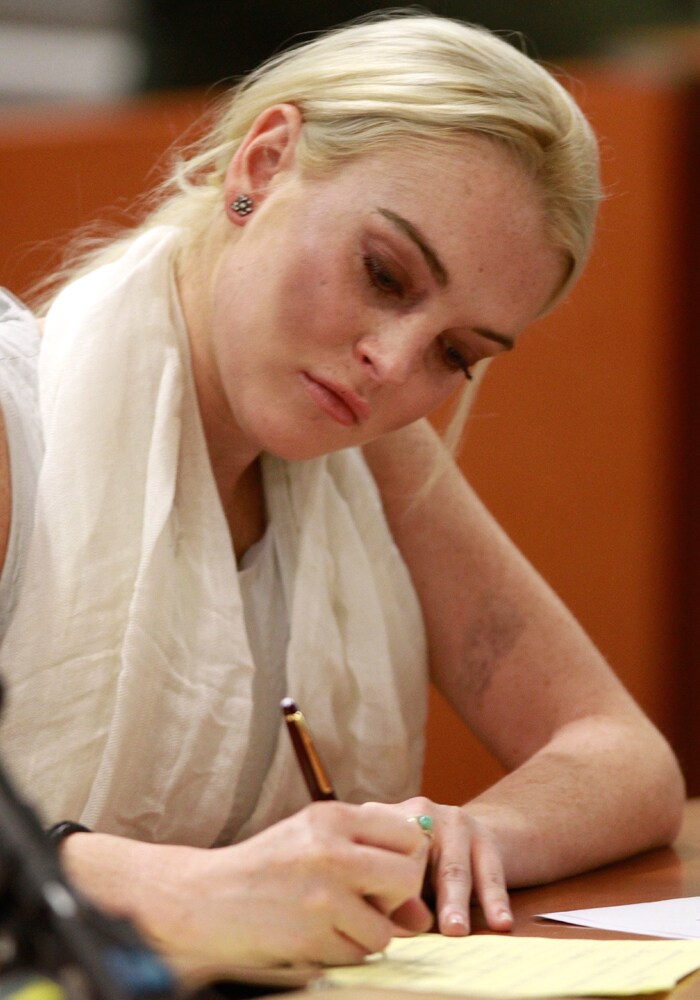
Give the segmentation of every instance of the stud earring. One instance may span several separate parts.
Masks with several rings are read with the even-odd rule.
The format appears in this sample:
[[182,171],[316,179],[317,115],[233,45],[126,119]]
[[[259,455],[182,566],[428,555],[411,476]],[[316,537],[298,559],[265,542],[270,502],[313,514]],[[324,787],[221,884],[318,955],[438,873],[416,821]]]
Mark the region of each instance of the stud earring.
[[245,216],[249,214],[253,211],[254,205],[252,198],[246,194],[239,194],[231,204],[231,210],[239,216]]

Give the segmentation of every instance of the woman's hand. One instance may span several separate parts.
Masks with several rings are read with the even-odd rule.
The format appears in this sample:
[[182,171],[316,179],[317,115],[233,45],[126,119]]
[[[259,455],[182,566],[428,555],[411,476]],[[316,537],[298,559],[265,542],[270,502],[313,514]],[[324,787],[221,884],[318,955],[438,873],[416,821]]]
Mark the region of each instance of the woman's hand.
[[[314,804],[238,845],[210,850],[141,844],[99,834],[76,834],[65,843],[65,862],[77,885],[102,904],[129,914],[163,953],[174,958],[178,969],[232,964],[263,965],[290,963],[348,964],[361,961],[367,954],[384,949],[393,935],[426,931],[432,924],[432,915],[420,896],[431,844],[415,822],[411,823],[400,807],[374,804],[360,806],[326,802]],[[102,852],[102,865],[113,866],[107,885],[96,854]],[[122,876],[113,870],[121,854]],[[94,883],[103,877],[102,892]]]
[[[470,900],[474,895],[481,905],[488,927],[495,931],[507,931],[511,929],[513,920],[508,898],[503,866],[499,852],[490,832],[463,808],[436,804],[422,796],[402,802],[400,808],[407,816],[426,815],[432,818],[432,834],[428,873],[434,899],[437,929],[443,934],[455,936],[468,934],[470,930]],[[402,917],[394,913],[394,920]]]

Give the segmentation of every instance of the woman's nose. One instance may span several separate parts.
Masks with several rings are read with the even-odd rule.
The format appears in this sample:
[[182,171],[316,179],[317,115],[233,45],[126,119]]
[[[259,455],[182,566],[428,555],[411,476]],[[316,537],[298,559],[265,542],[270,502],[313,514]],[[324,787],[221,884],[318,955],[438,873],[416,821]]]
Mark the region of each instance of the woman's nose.
[[425,350],[425,336],[416,330],[408,330],[401,327],[392,325],[364,336],[357,344],[357,352],[366,371],[378,382],[393,385],[403,385],[414,372]]

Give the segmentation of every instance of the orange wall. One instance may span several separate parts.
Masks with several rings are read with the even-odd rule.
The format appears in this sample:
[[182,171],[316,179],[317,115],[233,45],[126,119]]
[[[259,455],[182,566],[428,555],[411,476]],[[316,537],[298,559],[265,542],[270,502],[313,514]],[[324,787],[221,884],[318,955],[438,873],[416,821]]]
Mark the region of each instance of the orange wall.
[[123,225],[139,216],[138,200],[157,180],[156,161],[192,124],[206,106],[202,94],[146,99],[90,109],[64,107],[8,111],[0,114],[0,203],[3,212],[0,227],[0,283],[19,295],[57,266],[67,241],[73,237],[75,227],[105,221],[113,225]]

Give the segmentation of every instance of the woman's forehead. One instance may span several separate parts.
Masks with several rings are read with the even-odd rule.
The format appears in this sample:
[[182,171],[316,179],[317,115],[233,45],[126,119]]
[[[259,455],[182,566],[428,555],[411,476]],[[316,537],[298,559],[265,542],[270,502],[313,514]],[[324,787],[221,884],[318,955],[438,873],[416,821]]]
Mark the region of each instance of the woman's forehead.
[[397,214],[410,221],[438,229],[447,224],[453,232],[462,221],[466,226],[473,211],[493,213],[531,224],[539,229],[545,226],[545,201],[537,184],[512,151],[504,144],[479,135],[469,135],[462,138],[429,142],[406,142],[386,145],[344,161],[332,174],[324,176],[319,182],[325,189],[324,204],[336,202],[337,210],[354,214],[372,211]]
[[472,182],[477,180],[483,190],[485,176],[507,175],[511,183],[515,178],[534,192],[536,187],[527,169],[513,149],[501,141],[476,133],[436,140],[405,139],[384,143],[341,161],[327,177],[352,182],[355,178],[376,183],[383,181],[397,192],[414,188],[417,183],[423,186],[424,195],[440,197],[441,189],[438,183],[450,182],[452,186],[461,185],[468,190]]

